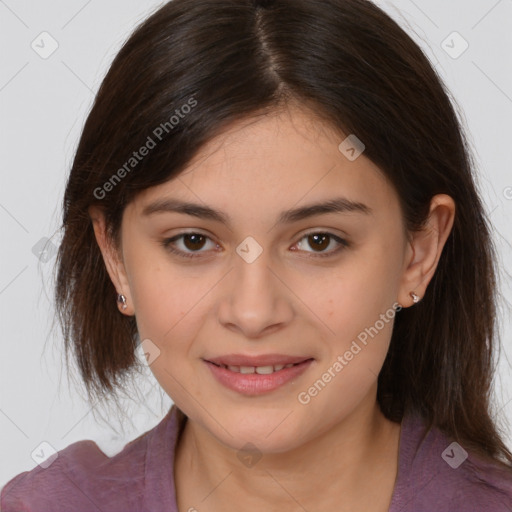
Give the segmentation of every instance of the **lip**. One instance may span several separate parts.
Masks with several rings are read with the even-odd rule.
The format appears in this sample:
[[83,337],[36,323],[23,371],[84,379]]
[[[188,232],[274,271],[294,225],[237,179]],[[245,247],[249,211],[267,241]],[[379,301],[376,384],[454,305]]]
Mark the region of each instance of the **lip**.
[[[211,361],[203,360],[210,370],[217,381],[230,390],[249,396],[255,396],[271,392],[281,387],[297,378],[306,371],[309,366],[314,362],[313,358],[306,359],[303,357],[298,357],[294,366],[276,371],[270,374],[244,374],[236,372],[224,367],[218,366]],[[259,364],[244,364],[239,366],[267,366],[267,364],[257,363]],[[250,359],[246,357],[242,359],[232,359],[230,360],[254,361],[254,358]],[[284,357],[288,357],[287,361],[291,360],[289,355]],[[276,362],[273,364],[284,364]],[[222,358],[222,360],[227,360],[227,358]],[[275,358],[271,361],[277,361]]]
[[307,360],[308,359],[312,359],[312,357],[298,356],[293,356],[281,354],[264,354],[256,356],[237,354],[228,355],[205,359],[204,360],[218,365],[235,366],[259,366],[296,364]]

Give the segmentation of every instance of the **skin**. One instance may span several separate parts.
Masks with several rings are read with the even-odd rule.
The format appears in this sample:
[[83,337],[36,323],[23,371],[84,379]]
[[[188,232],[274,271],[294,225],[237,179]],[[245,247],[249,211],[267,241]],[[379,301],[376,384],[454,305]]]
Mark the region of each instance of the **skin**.
[[[175,478],[179,511],[234,511],[241,502],[246,512],[265,510],[387,511],[396,481],[400,425],[385,419],[376,402],[377,378],[389,346],[394,320],[389,321],[308,404],[299,403],[298,394],[305,391],[351,346],[352,341],[398,302],[403,308],[412,306],[411,290],[422,298],[435,270],[454,220],[455,206],[451,197],[439,194],[432,199],[429,221],[424,231],[406,234],[396,192],[379,169],[363,154],[352,162],[337,149],[344,136],[300,106],[235,123],[204,147],[182,174],[164,184],[142,191],[125,210],[121,227],[122,243],[118,251],[106,239],[104,218],[100,209],[92,206],[89,211],[105,263],[117,291],[126,295],[128,307],[120,313],[136,316],[141,340],[150,339],[161,351],[150,367],[160,385],[189,419],[176,449]],[[203,359],[232,353],[255,354],[276,353],[314,357],[314,362],[302,375],[274,391],[258,396],[246,396],[228,389],[215,380]],[[281,211],[340,196],[366,204],[373,212],[369,215],[357,212],[318,215],[286,225],[275,223]],[[187,200],[221,210],[231,218],[231,225],[168,211],[144,217],[143,208],[155,200],[169,197]],[[194,244],[187,237],[176,240],[174,247],[200,256],[192,260],[171,254],[160,242],[184,232],[198,232],[209,238]],[[264,251],[249,264],[235,250],[248,235],[254,238]],[[263,456],[252,468],[242,464],[236,454],[248,442],[254,444]],[[331,237],[321,247],[304,235],[329,232],[350,243],[344,248]]]

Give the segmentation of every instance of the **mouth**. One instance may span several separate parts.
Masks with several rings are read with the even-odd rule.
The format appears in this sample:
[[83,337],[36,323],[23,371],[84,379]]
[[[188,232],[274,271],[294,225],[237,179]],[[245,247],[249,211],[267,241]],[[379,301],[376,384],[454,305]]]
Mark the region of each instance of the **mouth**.
[[279,364],[275,365],[255,366],[241,366],[221,364],[217,364],[210,361],[206,361],[220,368],[224,368],[236,373],[247,374],[251,374],[268,375],[277,372],[281,371],[284,369],[299,365],[306,361],[309,361],[310,359],[295,363],[290,363],[285,365]]
[[254,355],[231,354],[215,357],[210,357],[204,360],[220,366],[244,367],[249,368],[265,367],[267,366],[278,367],[282,365],[283,367],[300,363],[313,358],[310,356],[296,356],[281,354],[268,354]]
[[215,379],[226,388],[245,395],[258,395],[272,391],[292,382],[306,371],[314,362],[314,358],[296,357],[277,355],[271,355],[251,357],[233,355],[210,359],[202,359],[209,368]]

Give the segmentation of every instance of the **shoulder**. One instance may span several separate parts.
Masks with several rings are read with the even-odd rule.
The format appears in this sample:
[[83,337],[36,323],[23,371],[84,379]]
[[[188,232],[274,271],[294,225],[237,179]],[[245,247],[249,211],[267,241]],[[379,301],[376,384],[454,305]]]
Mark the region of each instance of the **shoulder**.
[[477,511],[512,512],[512,469],[502,468],[498,463],[483,458],[451,439],[435,427],[427,431],[423,420],[417,416],[408,415],[402,422],[399,461],[399,471],[395,495],[395,507],[389,511],[399,510],[419,512],[435,510],[439,512],[451,512],[455,510],[463,512]]
[[128,445],[118,454],[111,458],[107,457],[93,441],[86,440],[74,443],[57,453],[47,466],[39,465],[16,476],[3,487],[0,497],[1,510],[6,512],[24,510],[51,511],[64,502],[69,511],[100,510],[113,488],[111,484],[115,482],[116,493],[125,489],[131,499],[136,498],[138,479],[131,478],[143,471],[142,442]]
[[152,443],[154,449],[165,429],[170,412],[157,426],[128,443],[119,453],[110,458],[102,452],[96,443],[90,440],[75,442],[31,470],[19,474],[6,483],[0,492],[0,510],[7,512],[31,511],[44,512],[56,512],[60,510],[72,510],[76,512],[105,510],[105,505],[110,512],[133,510],[143,510],[142,502],[146,480],[148,457],[148,446]]

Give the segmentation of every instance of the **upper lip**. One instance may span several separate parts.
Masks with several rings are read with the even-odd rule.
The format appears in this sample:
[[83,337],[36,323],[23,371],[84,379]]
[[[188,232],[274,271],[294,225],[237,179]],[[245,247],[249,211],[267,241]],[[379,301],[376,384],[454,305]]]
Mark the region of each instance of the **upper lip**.
[[310,357],[285,355],[281,354],[266,354],[255,356],[251,356],[239,354],[231,354],[227,355],[205,359],[205,360],[219,365],[234,366],[245,366],[249,367],[264,366],[269,366],[293,364],[302,362],[312,358]]

